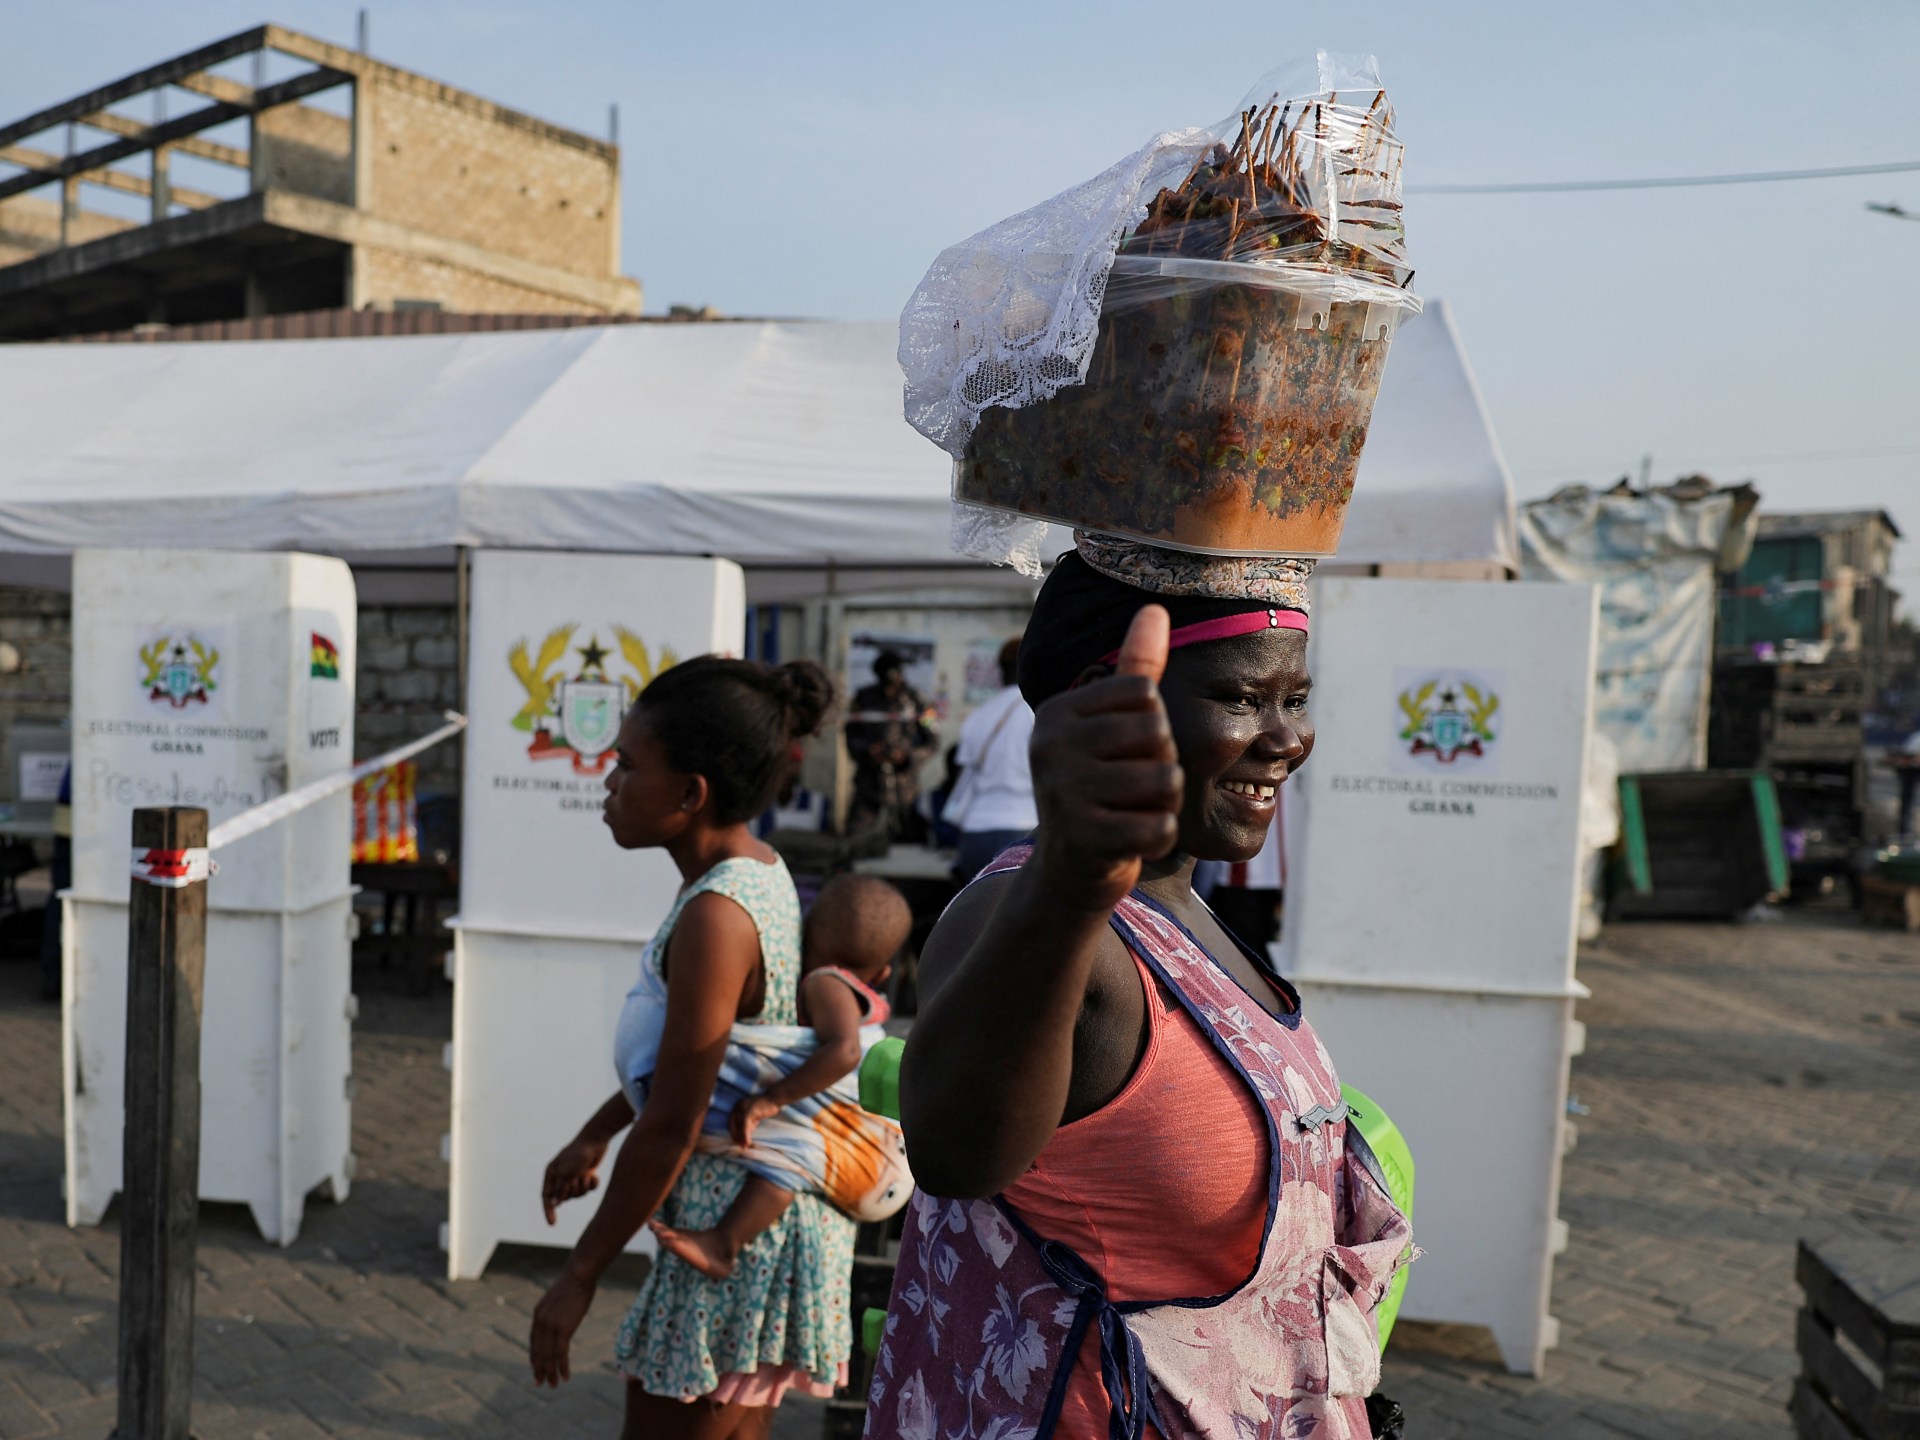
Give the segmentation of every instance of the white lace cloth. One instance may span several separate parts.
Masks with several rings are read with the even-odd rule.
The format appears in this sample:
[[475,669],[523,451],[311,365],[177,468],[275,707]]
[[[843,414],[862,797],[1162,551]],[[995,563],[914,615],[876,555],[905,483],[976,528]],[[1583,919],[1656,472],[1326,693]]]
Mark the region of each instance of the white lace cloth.
[[[1242,111],[1276,101],[1326,99],[1329,117],[1356,113],[1335,102],[1359,96],[1361,107],[1381,91],[1373,58],[1350,60],[1323,52],[1264,78],[1232,117],[1211,127],[1162,133],[1104,173],[941,252],[901,313],[898,359],[905,377],[905,417],[914,427],[959,460],[978,417],[989,406],[1021,408],[1084,381],[1096,341],[1106,284],[1118,246],[1160,190],[1178,187],[1210,149],[1238,134]],[[1046,522],[957,502],[954,512],[954,550],[1039,575]],[[1334,122],[1311,180],[1317,207],[1340,235],[1339,208],[1355,193],[1399,199],[1397,142],[1392,166],[1381,178],[1350,178],[1336,169],[1335,158],[1351,150],[1366,128]]]

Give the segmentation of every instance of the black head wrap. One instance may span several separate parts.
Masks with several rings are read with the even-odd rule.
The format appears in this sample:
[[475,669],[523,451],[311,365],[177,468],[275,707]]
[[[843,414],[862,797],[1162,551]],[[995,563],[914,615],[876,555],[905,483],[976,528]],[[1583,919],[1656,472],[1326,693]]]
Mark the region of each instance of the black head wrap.
[[1074,550],[1062,555],[1042,587],[1020,645],[1018,683],[1023,696],[1032,708],[1070,687],[1088,667],[1101,661],[1119,647],[1137,612],[1147,604],[1159,603],[1168,609],[1173,629],[1270,609],[1274,602],[1268,598],[1234,598],[1158,593],[1115,579],[1093,568]]

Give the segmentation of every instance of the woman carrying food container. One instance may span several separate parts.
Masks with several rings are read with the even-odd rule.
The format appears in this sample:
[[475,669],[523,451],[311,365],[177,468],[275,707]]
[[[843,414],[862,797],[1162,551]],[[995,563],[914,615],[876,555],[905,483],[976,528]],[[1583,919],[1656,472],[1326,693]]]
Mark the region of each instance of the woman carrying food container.
[[[746,1184],[747,1169],[697,1148],[735,1023],[795,1024],[801,926],[798,894],[783,862],[748,828],[779,787],[793,742],[816,732],[833,696],[825,673],[808,661],[778,666],[704,655],[664,671],[644,690],[622,726],[604,810],[614,842],[627,849],[660,847],[674,860],[686,883],[641,959],[647,971],[622,1010],[614,1060],[622,1085],[546,1168],[541,1197],[550,1224],[559,1205],[599,1189],[601,1165],[615,1135],[628,1131],[594,1216],[534,1313],[529,1353],[536,1384],[558,1384],[570,1377],[570,1346],[606,1267],[651,1218],[691,1231],[714,1226]],[[730,1278],[711,1280],[674,1255],[660,1255],[617,1334],[614,1359],[626,1377],[626,1440],[748,1440],[768,1434],[773,1410],[789,1390],[827,1396],[844,1380],[850,1345],[849,1289],[855,1225],[815,1194],[797,1194],[788,1210],[740,1252]]]
[[1313,750],[1306,643],[1310,557],[1332,550],[1394,322],[1415,305],[1399,273],[1398,148],[1377,82],[1350,83],[1322,56],[1309,83],[1267,85],[1221,130],[1164,136],[1104,176],[942,255],[902,319],[909,418],[956,455],[960,517],[969,552],[1032,559],[1035,519],[1075,524],[1075,545],[1045,579],[1023,642],[1018,683],[1036,713],[1031,753],[1039,823],[1032,840],[996,859],[942,917],[921,958],[922,1006],[899,1075],[902,1116],[917,1181],[869,1402],[868,1436],[915,1439],[1360,1440],[1371,1433],[1366,1400],[1380,1374],[1375,1309],[1412,1252],[1411,1232],[1350,1122],[1338,1079],[1293,987],[1221,925],[1191,889],[1196,860],[1249,860],[1265,841],[1280,790]]

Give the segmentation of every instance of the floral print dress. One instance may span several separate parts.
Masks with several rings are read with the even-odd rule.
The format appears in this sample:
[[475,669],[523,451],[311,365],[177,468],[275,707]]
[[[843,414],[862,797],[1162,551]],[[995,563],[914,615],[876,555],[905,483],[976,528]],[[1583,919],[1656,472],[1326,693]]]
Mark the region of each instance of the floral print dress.
[[[1269,1015],[1171,913],[1137,890],[1118,905],[1112,921],[1122,940],[1205,1033],[1258,1105],[1268,1142],[1262,1248],[1250,1274],[1226,1293],[1121,1300],[1111,1297],[1105,1277],[1071,1247],[1036,1232],[1005,1196],[964,1202],[915,1193],[867,1405],[867,1440],[1283,1440],[1368,1440],[1365,1398],[1380,1378],[1375,1310],[1396,1271],[1412,1256],[1409,1225],[1363,1160],[1330,1059],[1304,1018]],[[1100,1413],[1092,1426],[1065,1419],[1074,1374],[1083,1355],[1097,1381]],[[1170,1093],[1154,1101],[1201,1118],[1222,1103],[1219,1093]],[[987,872],[1016,868],[1029,851],[1004,854]],[[1097,1224],[1104,1196],[1088,1192],[1083,1199]],[[1140,1154],[1143,1170],[1158,1157]]]
[[[828,1394],[845,1369],[851,1346],[850,1283],[855,1225],[813,1194],[798,1194],[784,1215],[741,1252],[732,1277],[711,1281],[673,1255],[660,1254],[618,1332],[615,1349],[617,1367],[651,1394],[687,1400],[708,1396],[771,1405],[790,1384],[813,1394]],[[739,904],[754,919],[761,941],[766,999],[757,1023],[795,1025],[800,943],[800,911],[794,884],[784,864],[737,856],[716,866],[682,891],[642,958],[659,975],[673,927],[685,905],[698,893],[721,893]],[[747,1170],[725,1159],[696,1152],[659,1213],[662,1221],[682,1229],[709,1229],[721,1219],[746,1182]]]

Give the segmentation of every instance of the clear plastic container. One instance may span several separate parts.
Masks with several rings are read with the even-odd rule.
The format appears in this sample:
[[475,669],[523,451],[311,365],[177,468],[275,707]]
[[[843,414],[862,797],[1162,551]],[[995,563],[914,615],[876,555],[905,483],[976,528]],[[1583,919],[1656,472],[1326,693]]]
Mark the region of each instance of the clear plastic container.
[[954,494],[959,501],[1175,548],[1225,555],[1327,556],[1335,552],[1393,333],[1420,301],[1382,276],[1309,264],[1120,254],[1109,275],[1086,380],[1024,407],[983,409],[955,469]]

